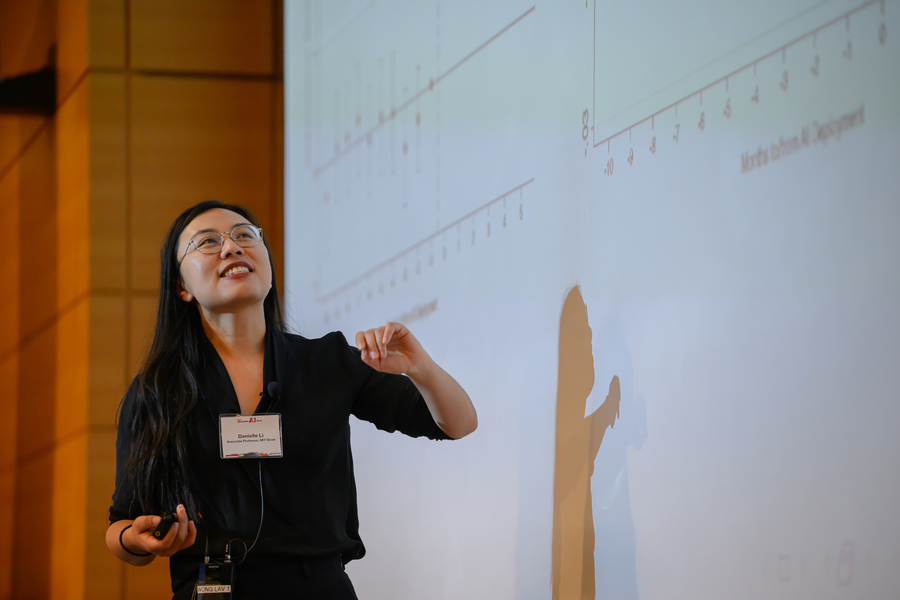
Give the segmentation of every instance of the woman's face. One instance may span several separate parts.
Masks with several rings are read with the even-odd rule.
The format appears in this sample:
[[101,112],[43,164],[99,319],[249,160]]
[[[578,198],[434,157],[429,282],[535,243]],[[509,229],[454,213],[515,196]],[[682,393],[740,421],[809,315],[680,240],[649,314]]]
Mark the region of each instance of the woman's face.
[[[247,219],[235,212],[217,208],[201,214],[191,221],[179,236],[177,258],[184,256],[180,268],[182,283],[180,297],[187,302],[195,301],[205,310],[211,312],[227,312],[257,303],[261,305],[272,286],[272,274],[267,247],[263,241],[252,247],[239,247],[228,234],[236,225],[248,223]],[[193,248],[185,255],[193,235],[205,231],[210,231],[222,234],[224,240],[221,250],[215,254],[205,254]]]

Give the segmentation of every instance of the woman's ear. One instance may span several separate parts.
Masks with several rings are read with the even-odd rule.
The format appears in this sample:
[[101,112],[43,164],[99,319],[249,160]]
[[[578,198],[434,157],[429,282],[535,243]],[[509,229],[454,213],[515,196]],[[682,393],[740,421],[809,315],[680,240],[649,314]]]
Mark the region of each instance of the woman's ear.
[[177,286],[179,296],[184,302],[189,303],[193,300],[193,296],[184,286],[183,280],[179,279]]

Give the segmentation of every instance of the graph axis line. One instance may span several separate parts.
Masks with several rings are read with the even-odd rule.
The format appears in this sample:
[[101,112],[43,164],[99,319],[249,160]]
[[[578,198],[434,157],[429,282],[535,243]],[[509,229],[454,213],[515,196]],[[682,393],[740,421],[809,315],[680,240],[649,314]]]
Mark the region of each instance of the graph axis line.
[[319,304],[327,302],[341,294],[385,267],[443,234],[480,212],[486,209],[517,191],[522,189],[534,181],[534,177],[516,186],[441,228],[404,249],[331,291],[316,299]]
[[681,103],[711,88],[751,67],[755,68],[757,64],[780,52],[785,52],[787,48],[795,45],[825,29],[832,26],[841,21],[849,18],[856,13],[876,3],[883,3],[883,0],[868,0],[868,1],[796,38],[761,56],[674,102],[608,137],[594,144],[594,148],[615,139],[630,129],[638,126],[671,109]]

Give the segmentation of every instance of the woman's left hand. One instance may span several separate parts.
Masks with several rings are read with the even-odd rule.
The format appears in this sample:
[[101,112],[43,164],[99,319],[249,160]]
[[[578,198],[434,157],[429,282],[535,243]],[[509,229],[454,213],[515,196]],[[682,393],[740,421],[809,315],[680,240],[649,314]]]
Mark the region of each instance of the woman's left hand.
[[468,394],[455,380],[435,363],[408,329],[400,323],[390,322],[384,326],[357,333],[355,340],[363,361],[378,371],[394,374],[406,374],[421,394],[436,424],[451,438],[462,438],[477,428],[477,414]]
[[360,350],[363,361],[368,365],[381,372],[396,374],[410,374],[427,356],[420,343],[404,325],[394,322],[389,322],[384,326],[358,332],[355,337],[356,345]]

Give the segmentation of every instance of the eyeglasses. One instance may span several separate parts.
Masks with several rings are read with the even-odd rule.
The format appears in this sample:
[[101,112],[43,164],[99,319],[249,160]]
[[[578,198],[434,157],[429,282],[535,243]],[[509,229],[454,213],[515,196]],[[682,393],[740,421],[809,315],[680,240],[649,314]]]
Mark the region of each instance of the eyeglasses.
[[262,238],[262,229],[251,224],[238,224],[229,232],[204,231],[196,233],[190,240],[186,250],[180,262],[184,260],[187,254],[195,250],[205,254],[215,254],[221,252],[225,240],[224,236],[228,235],[237,245],[243,248],[256,246]]

